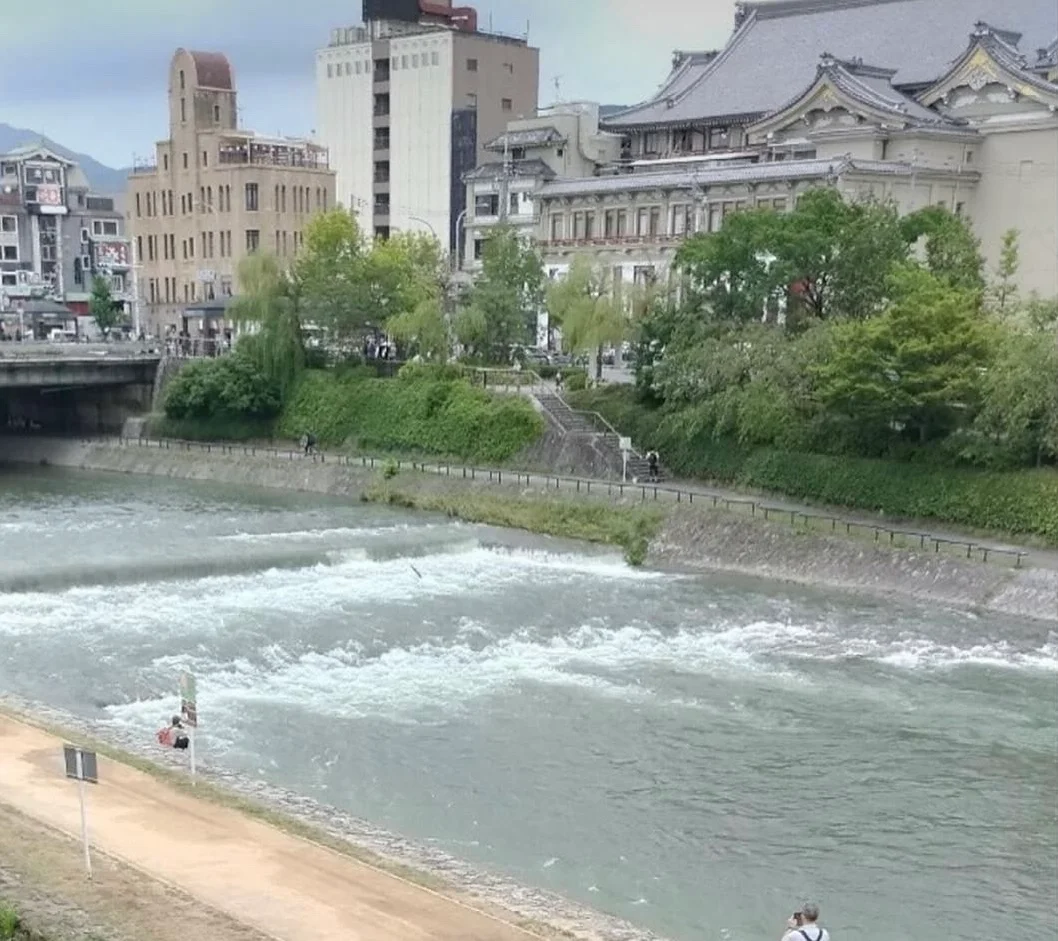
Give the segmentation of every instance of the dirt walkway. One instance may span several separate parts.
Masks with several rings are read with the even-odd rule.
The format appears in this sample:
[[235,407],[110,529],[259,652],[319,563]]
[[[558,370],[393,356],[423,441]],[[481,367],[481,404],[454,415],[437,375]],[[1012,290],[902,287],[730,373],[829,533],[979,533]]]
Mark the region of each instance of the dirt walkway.
[[[434,941],[528,941],[533,935],[439,895],[282,832],[232,810],[182,795],[147,775],[106,759],[100,759],[100,786],[89,788],[89,818],[93,843],[106,854],[176,888],[238,922],[284,941]],[[71,835],[80,835],[76,786],[63,777],[61,740],[0,715],[0,801],[32,819]],[[77,845],[69,846],[72,861],[79,862]],[[203,937],[229,938],[205,929]]]

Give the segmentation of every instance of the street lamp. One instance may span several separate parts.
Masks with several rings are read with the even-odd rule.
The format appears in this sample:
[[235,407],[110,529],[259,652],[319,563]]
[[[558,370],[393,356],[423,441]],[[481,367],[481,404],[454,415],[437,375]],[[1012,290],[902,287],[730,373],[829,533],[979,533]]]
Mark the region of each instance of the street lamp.
[[439,241],[439,238],[435,229],[431,223],[424,219],[417,216],[409,215],[407,218],[411,221],[418,222],[427,227],[434,238]]

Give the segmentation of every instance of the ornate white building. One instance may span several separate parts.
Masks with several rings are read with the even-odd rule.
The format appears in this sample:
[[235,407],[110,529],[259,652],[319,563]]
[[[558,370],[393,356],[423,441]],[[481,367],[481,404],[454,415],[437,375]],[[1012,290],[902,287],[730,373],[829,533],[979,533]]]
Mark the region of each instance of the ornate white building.
[[1012,228],[1020,231],[1020,287],[1025,291],[1058,297],[1058,4],[1048,0],[775,0],[739,5],[734,34],[721,52],[676,54],[671,74],[653,99],[609,117],[603,127],[623,136],[622,159],[596,176],[545,182],[536,190],[537,238],[549,269],[563,269],[574,254],[586,252],[624,281],[653,279],[669,265],[676,247],[689,232],[717,230],[728,213],[759,205],[787,211],[806,188],[830,184],[851,195],[892,199],[904,213],[937,203],[970,218],[990,267],[997,262],[1003,233]]

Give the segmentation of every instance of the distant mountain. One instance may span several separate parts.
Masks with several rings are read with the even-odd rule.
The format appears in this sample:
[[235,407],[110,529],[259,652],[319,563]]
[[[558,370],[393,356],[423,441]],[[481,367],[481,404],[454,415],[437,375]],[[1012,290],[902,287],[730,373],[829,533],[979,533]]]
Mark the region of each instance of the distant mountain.
[[13,127],[0,122],[0,154],[28,143],[40,143],[61,156],[77,162],[88,179],[93,191],[101,195],[122,195],[126,190],[127,169],[115,169],[104,165],[87,155],[72,151],[33,130]]

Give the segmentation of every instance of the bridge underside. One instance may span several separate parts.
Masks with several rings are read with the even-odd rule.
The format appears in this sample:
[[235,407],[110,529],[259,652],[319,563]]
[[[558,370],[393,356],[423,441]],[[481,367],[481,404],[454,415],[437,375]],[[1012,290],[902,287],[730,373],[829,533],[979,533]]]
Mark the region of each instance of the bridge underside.
[[0,430],[17,431],[38,430],[55,434],[73,434],[86,435],[120,433],[126,419],[149,412],[153,388],[151,384],[132,384],[22,388],[0,388]]

